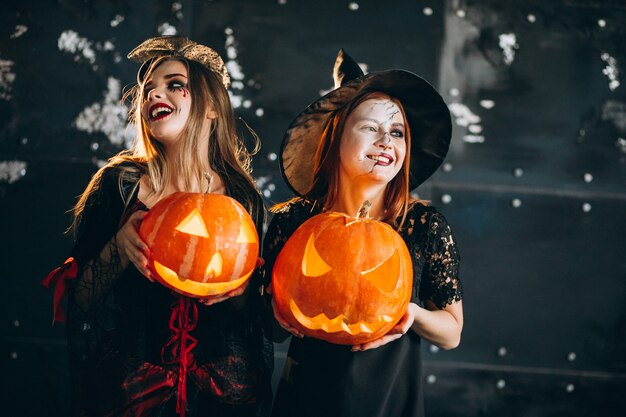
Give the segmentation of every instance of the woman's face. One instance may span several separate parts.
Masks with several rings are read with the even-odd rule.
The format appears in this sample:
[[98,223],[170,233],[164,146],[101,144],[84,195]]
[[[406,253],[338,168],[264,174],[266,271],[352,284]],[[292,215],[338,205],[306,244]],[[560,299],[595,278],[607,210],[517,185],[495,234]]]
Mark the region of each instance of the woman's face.
[[183,62],[175,60],[167,60],[156,67],[144,84],[143,101],[141,109],[141,114],[145,124],[151,136],[165,146],[175,143],[179,138],[185,127],[191,111],[191,98],[188,86],[188,72],[187,67]]
[[340,147],[340,172],[349,179],[355,181],[363,179],[379,183],[388,183],[396,176],[401,169],[406,154],[405,121],[399,107],[389,97],[377,97],[367,99],[358,105],[347,118],[341,138]]

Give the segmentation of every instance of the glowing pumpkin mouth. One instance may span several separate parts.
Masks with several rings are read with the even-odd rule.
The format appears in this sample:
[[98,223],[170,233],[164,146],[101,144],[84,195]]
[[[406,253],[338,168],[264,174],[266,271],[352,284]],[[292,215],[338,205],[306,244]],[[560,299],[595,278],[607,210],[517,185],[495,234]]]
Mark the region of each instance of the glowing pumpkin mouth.
[[[379,315],[375,321],[371,322],[360,321],[353,324],[347,324],[344,313],[330,320],[323,312],[314,317],[310,317],[304,314],[292,299],[289,302],[291,312],[298,322],[307,328],[313,330],[322,330],[328,333],[334,333],[343,331],[352,335],[356,335],[362,333],[372,333],[380,328],[382,324],[390,323],[393,319],[390,315]],[[374,326],[373,330],[370,326]]]
[[158,275],[158,277],[174,288],[178,288],[184,292],[198,296],[208,296],[212,295],[223,294],[239,287],[250,277],[254,270],[253,268],[249,273],[233,281],[225,282],[206,283],[193,281],[179,276],[172,270],[154,260],[154,268]]

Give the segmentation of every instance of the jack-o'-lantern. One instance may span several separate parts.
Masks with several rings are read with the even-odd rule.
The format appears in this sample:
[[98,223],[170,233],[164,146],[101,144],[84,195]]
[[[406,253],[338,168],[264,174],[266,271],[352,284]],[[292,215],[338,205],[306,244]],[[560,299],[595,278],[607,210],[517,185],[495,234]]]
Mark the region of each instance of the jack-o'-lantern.
[[360,214],[357,218],[334,212],[327,212],[312,217],[300,226],[288,240],[278,256],[273,268],[272,283],[276,306],[287,322],[304,334],[338,344],[361,344],[378,338],[385,334],[401,319],[407,308],[410,299],[412,286],[412,263],[407,247],[399,234],[388,225]]
[[204,297],[221,295],[239,287],[247,281],[254,270],[259,252],[259,239],[253,220],[242,206],[232,198],[222,195],[178,192],[165,197],[152,207],[140,226],[139,233],[150,249],[148,267],[155,278],[164,285],[182,294],[194,297]]

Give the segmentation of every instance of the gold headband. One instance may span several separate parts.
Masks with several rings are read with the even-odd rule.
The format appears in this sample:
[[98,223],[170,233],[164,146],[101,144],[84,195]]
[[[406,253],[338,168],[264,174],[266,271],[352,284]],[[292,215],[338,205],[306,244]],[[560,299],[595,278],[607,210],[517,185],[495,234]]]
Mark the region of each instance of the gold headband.
[[227,88],[230,86],[230,77],[223,61],[216,51],[206,46],[199,44],[181,36],[160,36],[147,39],[129,53],[127,57],[132,60],[139,63],[143,63],[150,59],[158,57],[167,56],[177,57],[197,61],[221,77],[223,85]]

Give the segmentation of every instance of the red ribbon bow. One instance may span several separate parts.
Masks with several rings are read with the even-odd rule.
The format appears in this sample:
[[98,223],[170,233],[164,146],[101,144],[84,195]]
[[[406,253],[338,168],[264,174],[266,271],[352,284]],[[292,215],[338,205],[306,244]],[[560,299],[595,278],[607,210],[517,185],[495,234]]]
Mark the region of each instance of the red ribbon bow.
[[56,284],[53,297],[54,313],[52,324],[54,325],[55,321],[65,323],[66,317],[61,301],[67,290],[68,281],[76,278],[78,273],[78,266],[76,261],[73,257],[69,257],[64,263],[63,265],[51,271],[45,279],[41,283],[45,288],[49,289],[52,285]]

